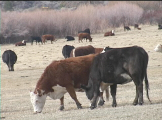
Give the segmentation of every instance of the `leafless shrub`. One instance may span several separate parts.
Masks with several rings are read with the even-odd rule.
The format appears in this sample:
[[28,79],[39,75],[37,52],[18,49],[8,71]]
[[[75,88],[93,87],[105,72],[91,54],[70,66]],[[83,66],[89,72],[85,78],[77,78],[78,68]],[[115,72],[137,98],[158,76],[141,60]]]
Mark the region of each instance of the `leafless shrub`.
[[97,33],[106,30],[111,27],[118,27],[124,24],[133,25],[138,22],[138,21],[141,17],[143,12],[143,9],[134,4],[129,3],[125,2],[120,2],[110,6],[106,5],[108,6],[98,5],[99,6],[85,5],[79,6],[76,10],[70,11],[72,10],[61,10],[63,11],[55,10],[38,10],[27,12],[2,12],[2,18],[1,22],[2,26],[2,30],[0,31],[4,38],[9,38],[13,36],[23,36],[27,37],[32,36],[41,36],[44,34],[51,34],[57,37],[55,38],[64,37],[68,35],[77,35],[78,31],[83,30],[90,27],[91,33]]

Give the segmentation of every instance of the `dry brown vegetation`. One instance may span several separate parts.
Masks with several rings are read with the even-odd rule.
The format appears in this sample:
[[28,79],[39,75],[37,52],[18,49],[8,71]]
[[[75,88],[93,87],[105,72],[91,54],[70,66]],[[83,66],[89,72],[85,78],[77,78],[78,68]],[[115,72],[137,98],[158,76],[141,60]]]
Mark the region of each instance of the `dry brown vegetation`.
[[[18,59],[15,65],[15,72],[9,72],[7,67],[5,63],[1,62],[1,119],[4,120],[108,120],[106,119],[113,120],[162,120],[162,61],[162,53],[156,52],[153,50],[157,44],[162,43],[161,30],[158,30],[156,25],[140,25],[141,30],[133,29],[135,27],[130,25],[131,31],[124,31],[122,27],[115,29],[115,36],[103,37],[104,32],[100,34],[91,34],[93,41],[89,42],[83,41],[83,43],[78,43],[78,37],[75,37],[75,41],[68,41],[68,42],[64,39],[58,39],[55,43],[51,44],[49,40],[46,45],[39,45],[27,43],[27,46],[21,46],[17,47],[13,44],[1,45],[1,56],[6,49],[10,49],[15,51],[18,57]],[[135,95],[135,86],[133,82],[123,85],[118,85],[116,99],[118,104],[116,108],[112,108],[112,99],[111,95],[109,101],[106,101],[104,106],[91,110],[89,108],[89,101],[84,93],[76,92],[78,99],[82,105],[84,109],[77,109],[75,102],[74,102],[67,92],[65,95],[65,111],[59,111],[60,100],[53,100],[50,98],[48,96],[44,107],[42,113],[38,114],[33,114],[33,109],[32,105],[30,101],[29,90],[33,91],[37,82],[44,70],[46,66],[50,64],[53,60],[57,60],[64,59],[62,52],[62,47],[67,44],[77,47],[91,45],[97,48],[102,48],[106,46],[115,47],[124,47],[128,46],[137,45],[142,47],[148,52],[149,58],[148,66],[147,70],[150,87],[149,93],[152,104],[147,100],[145,89],[144,92],[144,104],[141,106],[133,106],[132,103],[134,99]]]
[[[133,25],[136,23],[141,23],[146,24],[155,23],[159,22],[162,15],[159,11],[151,11],[145,12],[142,7],[137,6],[139,5],[136,3],[126,2],[122,1],[124,2],[117,2],[106,5],[107,6],[99,5],[94,6],[92,5],[83,5],[79,6],[76,10],[73,11],[69,10],[48,10],[46,11],[38,10],[27,12],[18,12],[14,11],[10,12],[1,12],[1,29],[0,33],[1,39],[1,43],[11,43],[22,40],[23,39],[30,40],[29,37],[32,36],[40,36],[44,34],[52,34],[58,38],[64,37],[67,35],[71,35],[75,36],[79,30],[83,30],[86,28],[90,28],[91,32],[94,33],[100,33],[107,30],[108,28],[115,27],[119,27],[124,25]],[[143,3],[138,4],[141,5],[145,3]]]

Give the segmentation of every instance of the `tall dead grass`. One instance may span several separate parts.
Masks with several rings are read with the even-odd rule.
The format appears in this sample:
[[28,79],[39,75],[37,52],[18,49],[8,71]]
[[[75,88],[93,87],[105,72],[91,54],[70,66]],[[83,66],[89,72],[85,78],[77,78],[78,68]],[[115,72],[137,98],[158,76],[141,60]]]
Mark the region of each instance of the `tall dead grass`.
[[131,3],[123,2],[119,2],[119,3],[109,6],[97,5],[99,6],[85,5],[79,6],[76,10],[72,11],[68,10],[51,10],[45,11],[39,10],[27,12],[15,12],[17,11],[9,12],[1,12],[2,19],[1,20],[1,27],[2,25],[1,31],[0,31],[6,41],[8,38],[10,42],[14,42],[19,40],[20,36],[22,37],[20,38],[29,39],[31,35],[32,36],[41,36],[44,34],[53,34],[57,38],[64,37],[67,35],[71,35],[76,36],[78,32],[78,31],[83,30],[90,27],[91,33],[97,33],[102,32],[105,30],[110,29],[113,27],[118,27],[124,24],[129,25],[133,25],[134,23],[138,23],[141,18],[143,14],[143,9],[136,5]]

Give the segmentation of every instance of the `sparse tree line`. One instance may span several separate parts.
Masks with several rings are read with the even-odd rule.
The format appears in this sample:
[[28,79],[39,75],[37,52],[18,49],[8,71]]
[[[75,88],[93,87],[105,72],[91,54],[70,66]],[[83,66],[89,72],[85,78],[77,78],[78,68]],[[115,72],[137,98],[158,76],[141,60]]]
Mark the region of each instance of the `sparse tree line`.
[[27,12],[7,11],[8,12],[1,11],[0,17],[1,19],[0,38],[0,42],[1,44],[6,43],[12,43],[23,40],[24,39],[30,41],[30,36],[41,36],[45,34],[50,34],[54,35],[57,39],[59,38],[63,38],[68,35],[77,36],[78,32],[78,31],[83,30],[86,28],[90,28],[92,34],[95,33],[99,33],[109,29],[112,28],[120,27],[126,25],[142,24],[155,24],[162,23],[162,9],[154,10],[146,10],[134,3],[122,2],[115,3],[117,4],[104,6],[102,5],[98,5],[94,7],[93,5],[84,5],[80,6],[75,10],[72,11],[68,10],[61,11],[57,10],[51,10],[45,11],[39,10]]

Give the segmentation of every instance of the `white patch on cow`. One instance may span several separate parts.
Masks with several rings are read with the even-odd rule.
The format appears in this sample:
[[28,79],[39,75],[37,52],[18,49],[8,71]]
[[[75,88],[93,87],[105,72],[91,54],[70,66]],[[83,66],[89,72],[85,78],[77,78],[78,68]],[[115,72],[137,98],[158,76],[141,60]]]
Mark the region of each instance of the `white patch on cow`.
[[75,49],[73,49],[73,57],[75,57]]
[[157,52],[162,52],[162,45],[160,44],[158,44],[155,48],[154,50]]
[[25,40],[22,40],[22,43],[25,43]]
[[128,74],[124,73],[119,76],[121,76],[126,79],[128,80],[124,83],[121,84],[125,84],[132,81],[132,79]]
[[105,52],[105,48],[107,47],[104,47],[103,51],[100,53],[104,53]]
[[114,30],[112,30],[112,33],[114,33]]
[[67,91],[66,88],[58,85],[53,87],[54,92],[49,92],[48,95],[49,97],[55,100],[55,99],[59,99],[62,98]]
[[43,96],[38,96],[38,94],[33,93],[35,92],[30,92],[30,98],[32,99],[30,99],[33,106],[34,110],[35,113],[39,113],[42,112],[43,107],[44,107],[47,95],[48,94],[41,95]]

